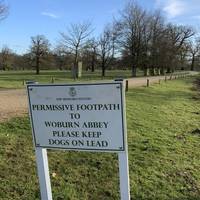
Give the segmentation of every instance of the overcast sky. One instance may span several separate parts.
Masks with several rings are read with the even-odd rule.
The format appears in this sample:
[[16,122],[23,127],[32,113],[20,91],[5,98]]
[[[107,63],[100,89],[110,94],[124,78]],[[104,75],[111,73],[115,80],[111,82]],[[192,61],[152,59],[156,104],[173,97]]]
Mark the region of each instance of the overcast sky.
[[[59,32],[64,32],[70,23],[76,23],[82,21],[90,20],[95,28],[94,34],[97,35],[101,32],[104,26],[107,22],[112,21],[113,16],[117,16],[119,10],[121,10],[127,2],[127,0],[4,0],[10,6],[8,17],[0,23],[0,47],[6,45],[18,53],[23,53],[28,50],[30,43],[30,37],[39,34],[44,34],[50,41],[54,45],[59,39]],[[168,21],[179,24],[194,26],[196,30],[200,30],[200,0],[138,0],[137,2],[146,9],[151,10],[158,9],[162,10]]]

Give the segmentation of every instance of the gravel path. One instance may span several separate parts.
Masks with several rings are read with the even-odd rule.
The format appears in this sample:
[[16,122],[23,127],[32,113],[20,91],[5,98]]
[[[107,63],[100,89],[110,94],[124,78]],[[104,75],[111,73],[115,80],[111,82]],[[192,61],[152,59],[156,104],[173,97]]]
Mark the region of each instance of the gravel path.
[[[150,84],[153,83],[158,83],[160,79],[161,80],[165,80],[165,76],[152,76],[148,77],[142,77],[132,78],[128,79],[129,85],[129,87],[133,87],[146,86],[147,84],[147,79],[149,79]],[[199,74],[199,72],[195,72],[191,71],[190,72],[189,71],[190,75],[195,75]],[[170,79],[170,76],[167,76],[167,79]],[[175,74],[172,78],[174,79],[175,78]]]
[[[5,121],[11,118],[11,117],[22,116],[28,113],[27,102],[27,97],[25,89],[17,89],[15,90],[0,90],[0,122]],[[129,87],[132,87],[145,86],[147,82],[147,78],[141,77],[143,78],[132,78],[128,79]],[[160,81],[158,80],[160,79],[164,80],[165,78],[165,76],[156,76],[152,77],[148,77],[149,81],[150,79],[150,84],[153,83]],[[193,73],[191,74],[195,74],[197,73]]]
[[1,90],[0,93],[0,122],[3,121],[4,121],[12,117],[25,115],[28,111],[27,110],[27,100],[26,91],[21,89],[19,91],[19,89],[17,90]]

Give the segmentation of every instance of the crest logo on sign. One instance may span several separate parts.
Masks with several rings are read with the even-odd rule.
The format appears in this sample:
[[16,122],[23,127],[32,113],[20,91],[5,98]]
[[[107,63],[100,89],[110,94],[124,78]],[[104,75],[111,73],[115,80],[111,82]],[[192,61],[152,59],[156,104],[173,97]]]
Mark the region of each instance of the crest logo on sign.
[[72,88],[69,88],[69,95],[73,97],[77,95],[77,93],[74,87],[70,87]]

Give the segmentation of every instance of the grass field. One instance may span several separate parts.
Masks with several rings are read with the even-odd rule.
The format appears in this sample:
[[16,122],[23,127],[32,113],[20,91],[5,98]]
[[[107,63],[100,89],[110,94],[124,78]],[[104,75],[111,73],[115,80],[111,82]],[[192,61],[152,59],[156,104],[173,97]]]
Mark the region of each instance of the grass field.
[[[74,80],[72,77],[71,71],[47,70],[41,70],[39,75],[35,75],[35,71],[31,70],[27,71],[0,71],[0,89],[9,89],[24,88],[24,85],[26,81],[36,81],[40,83],[52,83],[52,81],[55,83],[68,83],[88,81],[90,82],[99,81],[113,80],[119,78],[131,78],[131,71],[129,70],[107,70],[106,72],[106,76],[104,77],[101,76],[101,71],[99,70],[94,71],[96,72],[84,71],[82,73],[82,77],[78,79]],[[137,72],[137,77],[141,77],[143,76],[143,72],[139,69]],[[185,73],[185,71],[178,71],[173,74],[179,73],[177,74]]]
[[[195,79],[190,77],[184,80],[176,80],[147,88],[144,87],[132,89],[126,94],[127,104],[128,139],[131,194],[131,199],[144,200],[200,200],[200,153],[199,149],[200,139],[200,98],[198,93],[193,87],[192,81]],[[64,152],[48,150],[49,162],[53,193],[54,200],[119,200],[118,164],[116,154],[104,153]],[[16,118],[8,122],[0,124],[0,200],[39,200],[39,189],[36,168],[34,151],[32,143],[32,136],[28,117]]]
[[[58,71],[42,70],[39,75],[35,75],[35,71],[4,71],[6,72],[0,71],[0,88],[24,88],[23,83],[29,80],[33,80],[42,83],[51,83],[53,77],[54,82],[57,83],[62,83],[75,82],[72,78],[71,71]],[[102,80],[106,80],[120,78],[127,78],[131,76],[131,71],[129,70],[111,70],[113,71],[108,70],[106,73],[106,77],[102,78],[101,75],[101,71],[97,70],[94,72],[89,72],[83,71],[82,77],[75,81],[85,81]],[[141,71],[138,72],[139,76],[143,75],[142,74]]]

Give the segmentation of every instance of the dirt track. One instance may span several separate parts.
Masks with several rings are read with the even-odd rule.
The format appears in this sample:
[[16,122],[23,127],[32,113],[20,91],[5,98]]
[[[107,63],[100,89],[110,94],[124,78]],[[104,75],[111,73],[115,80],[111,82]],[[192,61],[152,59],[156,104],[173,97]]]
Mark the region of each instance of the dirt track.
[[[26,92],[24,89],[19,89],[15,90],[0,90],[0,122],[4,121],[11,118],[11,117],[22,116],[28,113],[27,103],[27,99]],[[147,78],[142,77],[144,78],[134,78],[128,79],[129,85],[129,87],[135,87],[142,86],[146,85],[147,79]],[[150,84],[153,83],[158,82],[160,78],[161,79],[164,80],[165,78],[165,76],[148,77],[149,81],[150,79]]]
[[21,116],[27,113],[27,100],[26,91],[21,89],[19,90],[1,90],[0,93],[0,121],[4,121],[12,117],[17,116]]

